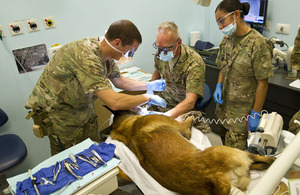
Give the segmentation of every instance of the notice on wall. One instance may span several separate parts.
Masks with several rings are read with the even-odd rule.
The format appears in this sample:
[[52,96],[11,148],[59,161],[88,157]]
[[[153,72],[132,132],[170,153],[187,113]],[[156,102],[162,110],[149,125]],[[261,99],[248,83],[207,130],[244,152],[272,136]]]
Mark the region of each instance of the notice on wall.
[[17,67],[19,74],[25,73],[43,68],[46,66],[49,61],[49,59],[46,46],[45,44],[40,44],[34,46],[18,49],[12,51],[14,55]]

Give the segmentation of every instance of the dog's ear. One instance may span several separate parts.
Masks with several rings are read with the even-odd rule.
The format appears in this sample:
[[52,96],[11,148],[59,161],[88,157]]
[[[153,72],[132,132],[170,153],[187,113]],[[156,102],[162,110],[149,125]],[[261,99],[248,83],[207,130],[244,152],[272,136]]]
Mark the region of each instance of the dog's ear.
[[193,121],[193,118],[194,117],[190,116],[185,120],[180,123],[187,129],[191,129]]

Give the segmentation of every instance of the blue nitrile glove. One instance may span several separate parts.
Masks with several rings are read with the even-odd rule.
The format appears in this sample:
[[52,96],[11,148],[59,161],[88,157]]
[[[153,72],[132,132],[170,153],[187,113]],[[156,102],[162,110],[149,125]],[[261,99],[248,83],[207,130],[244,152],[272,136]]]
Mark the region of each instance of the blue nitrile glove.
[[223,103],[222,96],[222,85],[223,87],[222,83],[217,83],[215,91],[213,95],[213,96],[215,103],[223,104],[221,103]]
[[255,132],[259,124],[260,118],[260,112],[257,112],[253,110],[251,110],[251,118],[250,116],[248,121],[249,125],[249,129],[251,132]]
[[151,99],[150,100],[148,103],[149,106],[153,105],[160,106],[164,108],[166,107],[166,101],[164,99],[157,95],[152,95],[148,94]]
[[164,91],[166,87],[166,81],[163,79],[158,79],[160,80],[156,80],[148,82],[147,83],[148,90],[153,91]]
[[165,115],[165,113],[164,112],[150,111],[145,115],[152,115],[156,114],[159,115]]

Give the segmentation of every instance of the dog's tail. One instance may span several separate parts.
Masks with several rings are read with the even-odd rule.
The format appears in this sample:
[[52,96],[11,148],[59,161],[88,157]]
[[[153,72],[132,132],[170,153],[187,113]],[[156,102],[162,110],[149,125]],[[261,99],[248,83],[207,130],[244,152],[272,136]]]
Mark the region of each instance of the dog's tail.
[[250,167],[251,170],[255,169],[258,170],[264,170],[270,167],[271,165],[275,160],[275,158],[274,157],[266,156],[261,156],[256,154],[248,153],[247,151],[247,153],[249,157],[253,162]]

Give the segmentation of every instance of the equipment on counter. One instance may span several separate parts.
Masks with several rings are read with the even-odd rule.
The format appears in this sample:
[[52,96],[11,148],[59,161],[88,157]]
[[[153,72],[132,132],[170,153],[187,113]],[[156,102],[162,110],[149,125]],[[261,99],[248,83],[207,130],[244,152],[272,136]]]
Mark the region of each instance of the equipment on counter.
[[275,112],[270,113],[272,114],[263,114],[261,118],[258,126],[254,135],[249,141],[250,143],[248,149],[249,152],[257,154],[264,156],[265,155],[270,155],[275,153],[276,152],[279,139],[282,130],[283,124],[283,120],[281,116],[277,113]]
[[287,76],[292,78],[297,77],[297,71],[292,68],[291,61],[291,57],[294,47],[295,46],[288,47],[288,46],[285,42],[281,40],[276,38],[277,37],[271,37],[269,40],[273,45],[278,44],[279,44],[282,48],[285,44],[287,48],[286,52],[283,51],[278,49],[279,48],[274,48],[273,51],[273,58],[275,61],[278,57],[278,56],[282,58],[285,62],[287,66],[288,75]]

